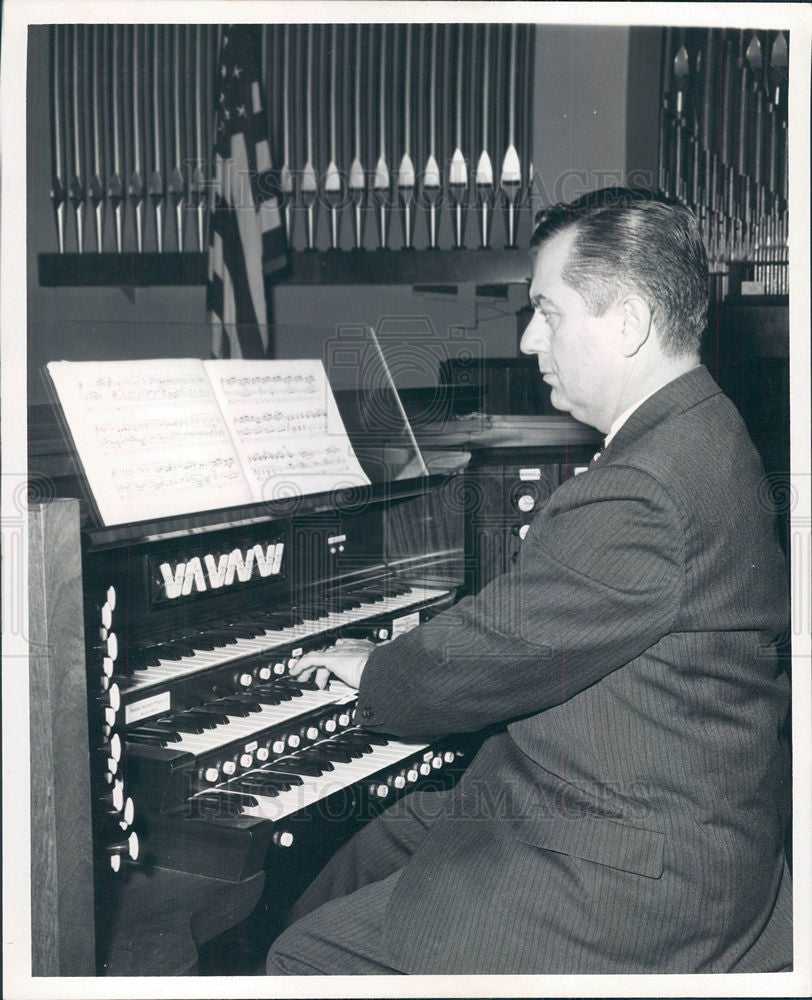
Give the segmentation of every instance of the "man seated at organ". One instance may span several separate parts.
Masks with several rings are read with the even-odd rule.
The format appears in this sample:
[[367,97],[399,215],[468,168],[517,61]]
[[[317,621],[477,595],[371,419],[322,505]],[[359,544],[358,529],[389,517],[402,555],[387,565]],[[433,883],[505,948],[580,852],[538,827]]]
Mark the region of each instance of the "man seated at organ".
[[330,673],[358,689],[358,718],[368,730],[423,740],[496,726],[457,785],[448,792],[417,791],[395,803],[338,852],[296,904],[289,927],[271,946],[268,974],[499,973],[680,973],[778,971],[792,967],[791,878],[783,853],[789,794],[788,747],[782,735],[789,697],[789,678],[778,669],[774,642],[786,623],[785,565],[770,516],[758,499],[762,466],[739,415],[698,359],[708,300],[708,266],[695,217],[677,202],[622,189],[607,189],[541,211],[533,238],[532,319],[522,337],[522,351],[536,356],[554,406],[603,432],[606,444],[585,472],[564,482],[539,511],[523,541],[515,572],[393,641],[379,645],[351,639],[299,658],[291,673],[324,685]]

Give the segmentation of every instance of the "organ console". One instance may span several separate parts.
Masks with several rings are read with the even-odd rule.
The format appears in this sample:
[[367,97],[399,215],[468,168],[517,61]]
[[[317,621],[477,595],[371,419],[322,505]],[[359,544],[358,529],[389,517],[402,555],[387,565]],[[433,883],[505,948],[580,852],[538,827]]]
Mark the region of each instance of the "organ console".
[[[64,852],[65,885],[32,884],[35,937],[50,926],[53,939],[35,949],[34,974],[169,974],[194,970],[200,945],[238,923],[254,909],[272,870],[276,917],[281,913],[288,865],[300,880],[315,872],[314,838],[325,846],[420,784],[452,781],[463,765],[463,743],[415,744],[365,730],[355,711],[356,692],[335,680],[325,689],[290,676],[290,664],[300,655],[350,637],[385,642],[452,604],[462,578],[462,528],[447,516],[446,479],[415,474],[425,468],[403,437],[399,409],[383,398],[375,353],[360,362],[376,389],[386,441],[378,440],[370,417],[376,406],[354,412],[347,399],[365,395],[344,389],[336,395],[371,485],[128,523],[103,523],[94,506],[77,499],[54,499],[31,508],[32,550],[41,572],[32,574],[32,628],[47,656],[34,660],[31,684],[51,730],[31,726],[36,795],[31,799],[34,828],[52,834],[32,844],[36,870],[46,871]],[[83,477],[57,479],[57,492],[80,497]],[[95,932],[77,941],[76,920]],[[43,758],[40,740],[62,751]],[[78,474],[82,451],[67,464]],[[67,685],[72,698],[50,699]]]
[[[442,564],[448,553],[422,553],[407,562],[388,537],[393,531],[403,540],[403,519],[431,500],[423,485],[409,486],[359,512],[323,508],[285,517],[240,509],[232,519],[221,516],[78,531],[78,514],[63,544],[72,550],[71,575],[60,586],[75,587],[79,561],[85,615],[70,627],[75,636],[84,632],[84,653],[52,664],[52,672],[69,675],[85,687],[91,833],[82,839],[95,875],[97,970],[113,974],[121,969],[120,951],[143,948],[115,913],[130,914],[128,895],[134,879],[142,896],[151,871],[181,873],[246,890],[246,905],[256,903],[267,851],[295,849],[299,828],[325,814],[339,817],[383,805],[457,762],[456,749],[404,742],[364,730],[355,714],[355,691],[333,681],[325,691],[289,676],[290,662],[304,651],[326,647],[345,635],[383,641],[452,603],[456,588]],[[35,511],[38,522],[46,525],[76,501],[56,501]],[[281,552],[279,571],[264,577],[255,552]],[[65,561],[54,564],[42,553],[50,586],[57,586]],[[226,566],[219,587],[204,567],[217,563]],[[74,781],[55,759],[53,781]],[[154,967],[154,957],[141,956],[154,973],[180,970]],[[183,896],[163,903],[184,907]]]

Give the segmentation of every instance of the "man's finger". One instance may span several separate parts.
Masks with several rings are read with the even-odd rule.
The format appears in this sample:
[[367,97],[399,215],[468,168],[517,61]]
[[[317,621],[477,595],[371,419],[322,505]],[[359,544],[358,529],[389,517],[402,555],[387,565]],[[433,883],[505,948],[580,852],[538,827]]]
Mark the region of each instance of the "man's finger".
[[326,667],[317,667],[314,680],[317,686],[322,689],[326,688],[330,677],[330,670]]

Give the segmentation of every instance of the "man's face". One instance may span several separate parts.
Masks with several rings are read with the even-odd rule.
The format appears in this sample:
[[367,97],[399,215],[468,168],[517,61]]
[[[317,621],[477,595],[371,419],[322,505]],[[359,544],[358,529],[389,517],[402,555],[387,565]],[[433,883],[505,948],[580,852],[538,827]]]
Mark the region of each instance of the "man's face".
[[551,386],[551,403],[558,409],[568,411],[574,418],[607,432],[616,416],[615,411],[622,376],[617,335],[622,318],[617,310],[610,307],[602,317],[593,316],[581,295],[563,280],[561,272],[567,261],[574,234],[572,230],[563,230],[543,244],[536,256],[530,290],[530,301],[536,311],[521,339],[521,350],[527,354],[536,354],[543,380]]

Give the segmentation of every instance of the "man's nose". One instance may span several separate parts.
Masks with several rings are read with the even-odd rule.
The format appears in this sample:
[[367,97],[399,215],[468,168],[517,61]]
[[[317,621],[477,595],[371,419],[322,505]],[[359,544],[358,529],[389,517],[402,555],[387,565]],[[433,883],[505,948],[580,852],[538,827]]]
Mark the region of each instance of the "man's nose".
[[546,349],[547,341],[547,324],[543,317],[539,314],[534,312],[533,316],[524,331],[520,341],[520,350],[526,354],[536,354],[541,353]]

